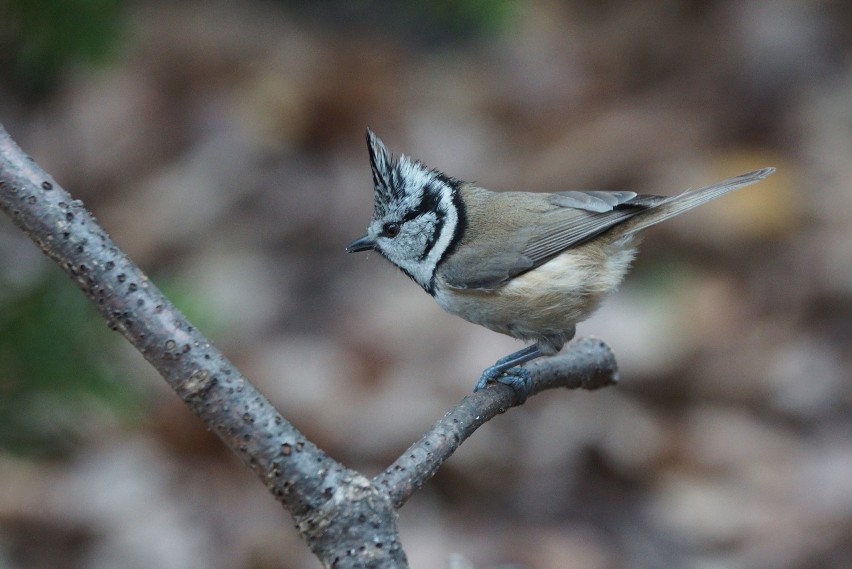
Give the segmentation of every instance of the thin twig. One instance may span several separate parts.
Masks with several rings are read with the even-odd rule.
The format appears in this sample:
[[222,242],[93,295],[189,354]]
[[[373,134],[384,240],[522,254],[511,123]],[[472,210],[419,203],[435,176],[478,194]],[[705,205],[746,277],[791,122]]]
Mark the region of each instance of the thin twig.
[[[373,479],[374,483],[388,492],[395,507],[400,508],[414,492],[433,476],[441,465],[454,453],[456,449],[484,423],[516,404],[515,393],[507,386],[497,383],[484,390],[466,396],[391,465]],[[614,356],[608,346],[599,339],[582,337],[575,340],[568,345],[566,352],[554,357],[540,360],[527,365],[533,380],[532,395],[552,388],[585,389],[595,389],[615,384],[617,380],[617,365]]]

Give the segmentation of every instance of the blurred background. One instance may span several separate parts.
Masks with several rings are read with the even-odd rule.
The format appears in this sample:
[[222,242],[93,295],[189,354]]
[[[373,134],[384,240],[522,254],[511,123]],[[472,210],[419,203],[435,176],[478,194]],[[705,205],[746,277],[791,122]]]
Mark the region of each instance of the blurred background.
[[[413,568],[442,567],[455,551],[479,568],[515,564],[537,569],[840,569],[852,566],[852,5],[846,2],[617,0],[249,1],[1,0],[0,5],[0,121],[22,147],[97,216],[118,243],[306,435],[342,462],[371,476],[381,470],[470,389],[484,367],[520,344],[444,313],[419,288],[376,255],[345,255],[344,246],[364,231],[372,209],[371,182],[363,131],[370,125],[395,153],[407,153],[451,175],[497,190],[625,189],[668,195],[770,164],[779,171],[767,180],[649,231],[631,277],[579,333],[603,337],[614,349],[621,366],[621,385],[599,392],[547,392],[483,426],[400,513],[400,529]],[[105,325],[63,274],[4,217],[0,236],[0,568],[319,568],[287,514],[179,401],[141,358]]]

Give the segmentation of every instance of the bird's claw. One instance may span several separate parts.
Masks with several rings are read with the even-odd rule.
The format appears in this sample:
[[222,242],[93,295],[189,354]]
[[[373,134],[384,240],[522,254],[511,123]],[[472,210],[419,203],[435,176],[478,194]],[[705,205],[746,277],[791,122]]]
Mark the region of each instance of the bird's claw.
[[522,367],[516,367],[503,371],[497,366],[491,366],[485,370],[474,388],[474,392],[482,390],[490,383],[499,382],[512,388],[515,393],[517,405],[524,403],[530,394],[532,389],[532,380],[530,371]]
[[496,366],[490,366],[484,370],[480,378],[472,391],[477,392],[483,389],[490,383],[494,382],[496,378],[500,376],[503,372]]

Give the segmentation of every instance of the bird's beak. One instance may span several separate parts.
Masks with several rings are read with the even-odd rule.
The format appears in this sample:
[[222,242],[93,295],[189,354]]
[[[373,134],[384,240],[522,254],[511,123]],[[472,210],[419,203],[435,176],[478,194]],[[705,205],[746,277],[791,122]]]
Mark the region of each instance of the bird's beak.
[[375,245],[375,241],[366,234],[350,243],[346,248],[346,252],[350,253],[364,251],[374,249]]

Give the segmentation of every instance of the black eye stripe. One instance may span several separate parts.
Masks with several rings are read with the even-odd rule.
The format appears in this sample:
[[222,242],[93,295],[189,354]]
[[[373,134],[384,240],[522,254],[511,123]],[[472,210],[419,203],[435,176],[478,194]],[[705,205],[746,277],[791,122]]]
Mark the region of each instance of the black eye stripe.
[[402,218],[401,223],[405,223],[413,220],[417,218],[425,213],[418,208],[413,210],[408,211]]
[[419,204],[414,208],[406,213],[401,222],[410,221],[428,213],[433,212],[441,216],[439,209],[441,198],[440,190],[430,184],[423,188],[421,200]]

